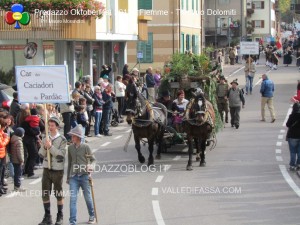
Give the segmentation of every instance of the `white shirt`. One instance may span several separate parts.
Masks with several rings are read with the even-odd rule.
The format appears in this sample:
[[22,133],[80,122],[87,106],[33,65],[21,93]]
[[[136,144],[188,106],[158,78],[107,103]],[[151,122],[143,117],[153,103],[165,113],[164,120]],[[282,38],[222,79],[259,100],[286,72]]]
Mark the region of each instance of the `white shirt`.
[[117,81],[116,80],[115,85],[116,97],[125,97],[125,95],[126,85],[121,82]]

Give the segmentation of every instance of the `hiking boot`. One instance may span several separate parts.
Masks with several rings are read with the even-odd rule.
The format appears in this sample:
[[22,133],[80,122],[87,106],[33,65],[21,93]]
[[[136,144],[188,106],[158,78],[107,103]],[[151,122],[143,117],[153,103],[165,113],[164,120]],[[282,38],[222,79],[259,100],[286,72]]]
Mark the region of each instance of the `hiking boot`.
[[38,224],[40,225],[52,225],[52,218],[50,214],[45,214],[43,219],[41,223]]
[[57,216],[55,225],[62,225],[63,223],[63,214],[59,213],[57,213]]

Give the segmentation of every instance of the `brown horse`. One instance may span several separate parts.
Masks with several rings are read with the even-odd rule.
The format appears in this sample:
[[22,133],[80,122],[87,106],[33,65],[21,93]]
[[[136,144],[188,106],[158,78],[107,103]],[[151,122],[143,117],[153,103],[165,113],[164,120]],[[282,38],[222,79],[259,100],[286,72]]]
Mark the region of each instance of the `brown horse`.
[[[148,166],[154,164],[153,152],[154,148],[154,142],[158,143],[158,147],[156,159],[160,159],[160,155],[162,147],[162,140],[164,133],[165,128],[167,124],[167,110],[165,106],[159,103],[155,103],[151,106],[149,102],[139,93],[138,94],[137,98],[131,102],[136,102],[127,110],[127,123],[132,125],[132,131],[134,135],[135,147],[138,153],[138,158],[140,163],[144,163],[145,159],[141,152],[141,147],[140,143],[141,139],[146,138],[148,142],[149,155],[148,162]],[[128,145],[131,135],[126,144],[124,149],[126,149]]]
[[191,100],[187,106],[183,121],[183,129],[187,136],[188,148],[189,158],[187,166],[187,170],[193,170],[192,165],[193,143],[193,138],[197,149],[197,155],[196,160],[200,162],[200,166],[206,166],[205,155],[206,146],[211,142],[210,137],[212,133],[215,122],[215,115],[213,107],[211,103],[204,98],[203,94],[198,93],[196,97]]

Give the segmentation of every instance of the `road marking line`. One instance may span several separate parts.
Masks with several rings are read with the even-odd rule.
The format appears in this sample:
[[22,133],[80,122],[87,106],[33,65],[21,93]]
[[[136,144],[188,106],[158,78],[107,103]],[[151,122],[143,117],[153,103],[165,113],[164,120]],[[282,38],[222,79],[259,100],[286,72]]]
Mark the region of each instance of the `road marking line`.
[[152,188],[152,194],[153,196],[157,196],[158,194],[158,188]]
[[157,223],[157,225],[165,225],[164,219],[163,219],[160,208],[159,203],[159,201],[157,200],[153,200],[152,203],[154,215]]
[[289,108],[285,119],[282,126],[286,127],[286,123],[288,119],[290,114],[291,114],[292,110],[292,108]]
[[298,196],[299,198],[300,196],[300,191],[299,187],[298,187],[290,176],[288,172],[287,171],[286,166],[282,165],[279,165],[279,167],[283,176],[285,180],[293,190]]
[[287,131],[283,130],[280,130],[280,133],[285,133]]
[[103,150],[99,151],[100,149],[93,149],[92,152],[93,153],[97,152],[98,150],[100,154],[101,153],[107,153],[113,151],[111,150]]
[[111,144],[111,142],[107,142],[105,143],[100,146],[104,147],[110,144]]
[[276,160],[281,162],[282,160],[283,162],[283,158],[280,156],[276,156]]
[[262,80],[262,78],[261,78],[256,82],[258,83],[255,83],[254,87],[258,85]]
[[116,140],[122,137],[122,135],[118,136],[113,139]]
[[244,66],[239,69],[228,75],[230,76],[226,77],[228,78],[232,76],[240,71],[246,67]]
[[276,154],[281,154],[282,153],[281,149],[276,149]]
[[282,146],[282,142],[278,142],[277,141],[276,146]]
[[181,157],[182,156],[175,156],[177,157],[173,158],[174,161],[178,161]]
[[34,185],[32,184],[36,184],[40,182],[41,182],[42,178],[37,178],[37,179],[29,183],[29,184]]
[[160,183],[164,177],[165,176],[159,175],[156,180],[155,182],[158,183]]
[[19,193],[15,192],[11,192],[11,193],[4,197],[6,198],[10,198],[14,197]]
[[278,139],[283,139],[283,135],[278,135]]
[[130,129],[125,132],[128,133],[133,129]]

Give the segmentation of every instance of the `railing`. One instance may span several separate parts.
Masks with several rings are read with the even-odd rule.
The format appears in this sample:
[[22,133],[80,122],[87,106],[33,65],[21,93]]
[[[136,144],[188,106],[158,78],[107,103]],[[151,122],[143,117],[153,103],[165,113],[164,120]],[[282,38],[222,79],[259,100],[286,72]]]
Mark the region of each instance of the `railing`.
[[5,12],[0,9],[0,39],[3,40],[31,39],[47,39],[56,40],[71,39],[92,40],[96,40],[96,19],[93,17],[86,17],[84,18],[80,16],[46,15],[42,17],[34,14],[30,14],[30,22],[27,26],[20,24],[22,29],[15,29],[14,25],[10,25],[6,23],[4,18]]
[[221,36],[227,36],[236,37],[240,36],[240,27],[235,27],[231,28],[227,27],[217,27],[219,28],[211,27],[206,27],[205,30],[205,35],[208,36],[216,36],[214,35]]

